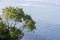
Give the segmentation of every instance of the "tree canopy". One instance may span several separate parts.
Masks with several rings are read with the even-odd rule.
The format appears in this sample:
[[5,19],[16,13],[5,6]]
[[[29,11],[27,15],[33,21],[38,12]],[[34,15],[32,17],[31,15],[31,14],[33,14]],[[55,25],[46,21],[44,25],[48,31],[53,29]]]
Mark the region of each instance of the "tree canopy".
[[[24,13],[23,9],[21,8],[15,7],[17,8],[13,7],[7,7],[3,9],[2,12],[2,16],[0,18],[0,39],[3,40],[20,40],[24,35],[23,31],[24,29],[29,32],[34,30],[35,29],[36,29],[35,25],[35,21],[32,19],[30,15]],[[16,26],[18,22],[24,24],[21,26],[17,26],[20,28],[16,28],[18,27]]]

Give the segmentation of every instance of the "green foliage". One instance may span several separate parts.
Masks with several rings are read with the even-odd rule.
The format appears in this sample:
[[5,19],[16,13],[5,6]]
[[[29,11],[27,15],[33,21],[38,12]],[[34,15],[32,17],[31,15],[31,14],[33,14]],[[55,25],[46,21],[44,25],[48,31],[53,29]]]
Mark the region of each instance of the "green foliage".
[[2,30],[2,20],[0,20],[0,30]]
[[1,19],[0,20],[0,38],[5,39],[7,36],[7,31],[6,33],[7,29],[5,25],[4,25]]
[[7,8],[3,9],[3,15],[5,18],[14,19],[16,21],[20,21],[24,16],[25,15],[22,9],[21,8],[17,8],[16,6],[16,8],[12,7],[5,7]]
[[26,14],[24,18],[23,17],[24,21],[27,21],[32,20],[31,16]]
[[21,30],[16,28],[17,27],[10,27],[8,31],[7,27],[3,24],[1,23],[3,22],[0,22],[2,25],[1,26],[2,28],[0,30],[0,36],[1,40],[18,40],[20,38],[21,39],[24,35],[24,34]]
[[28,31],[33,31],[35,28],[36,30],[35,23],[33,20],[30,20],[26,22],[23,26],[26,30],[28,27]]
[[[3,12],[2,17],[4,17],[0,19],[0,39],[3,40],[17,40],[21,39],[24,35],[24,34],[20,28],[19,30],[16,26],[16,25],[15,23],[13,27],[12,24],[10,27],[9,24],[10,22],[7,21],[11,20],[12,22],[12,20],[16,23],[17,22],[21,22],[19,23],[25,22],[21,28],[26,29],[28,30],[26,31],[32,31],[37,28],[35,26],[35,20],[34,22],[30,15],[24,13],[23,9],[21,8],[15,7],[17,8],[11,7],[7,7],[5,8],[4,8],[2,12]],[[4,18],[6,19],[6,22],[5,23],[1,20]],[[7,22],[7,26],[6,24]],[[19,27],[19,26],[18,25],[18,27]]]
[[12,27],[10,27],[10,39],[13,40],[17,40],[19,37],[20,39],[24,36],[24,32],[23,34],[22,31],[16,28]]

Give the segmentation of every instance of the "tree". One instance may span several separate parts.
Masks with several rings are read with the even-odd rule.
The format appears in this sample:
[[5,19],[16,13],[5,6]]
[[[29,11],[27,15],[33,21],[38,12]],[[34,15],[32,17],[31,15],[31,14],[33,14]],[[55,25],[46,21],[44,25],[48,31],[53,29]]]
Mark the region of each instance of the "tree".
[[[3,9],[1,18],[0,19],[0,39],[3,40],[17,40],[21,39],[24,35],[23,30],[25,30],[29,32],[34,31],[32,30],[36,29],[35,25],[35,21],[32,19],[30,15],[24,13],[23,9],[21,8],[15,7],[17,8],[11,7],[7,7]],[[18,24],[16,23],[22,23],[22,26],[17,26],[19,27],[18,29],[16,25]]]

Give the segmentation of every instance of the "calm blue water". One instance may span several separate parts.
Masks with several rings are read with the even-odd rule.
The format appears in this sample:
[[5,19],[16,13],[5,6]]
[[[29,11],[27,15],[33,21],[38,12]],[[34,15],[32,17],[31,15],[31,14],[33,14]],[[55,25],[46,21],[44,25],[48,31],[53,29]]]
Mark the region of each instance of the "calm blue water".
[[30,14],[32,17],[36,22],[36,26],[37,30],[36,28],[35,33],[31,32],[32,33],[26,32],[25,31],[25,35],[22,40],[60,40],[60,0],[7,0],[3,1],[5,0],[0,0],[0,14],[2,14],[2,8],[9,6],[18,7],[22,7],[23,9],[26,14]]
[[[60,11],[59,12],[60,8],[58,6],[57,7],[55,6],[55,7],[53,6],[53,7],[52,6],[48,8],[47,7],[27,7],[28,8],[24,7],[25,13],[27,11],[28,14],[30,14],[34,20],[36,21],[36,27],[38,28],[36,30],[35,33],[29,33],[29,32],[26,32],[25,35],[22,40],[60,40]],[[27,10],[28,10],[28,11]]]
[[47,22],[40,22],[42,21],[38,22],[36,26],[37,26],[37,30],[36,28],[35,32],[30,32],[32,33],[28,32],[25,32],[25,35],[22,40],[60,40],[60,24],[51,24]]

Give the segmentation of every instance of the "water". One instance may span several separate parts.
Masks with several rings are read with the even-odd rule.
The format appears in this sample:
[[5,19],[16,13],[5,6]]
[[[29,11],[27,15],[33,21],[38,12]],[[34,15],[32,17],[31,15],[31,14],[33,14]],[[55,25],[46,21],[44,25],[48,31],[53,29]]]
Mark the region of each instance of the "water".
[[[4,0],[6,1],[2,0],[0,2],[0,14],[2,14],[2,8],[6,7],[7,6],[20,7],[22,7],[24,11],[26,14],[30,14],[35,21],[36,21],[37,25],[36,26],[37,28],[34,34],[32,31],[31,33],[27,32],[25,32],[25,35],[22,40],[60,40],[60,0]],[[41,20],[42,20],[42,21],[41,22]]]
[[38,22],[36,26],[37,26],[37,30],[36,28],[35,32],[30,32],[32,33],[28,32],[25,32],[25,35],[22,40],[60,40],[60,25],[58,24],[52,24],[44,22],[40,22],[42,21]]

